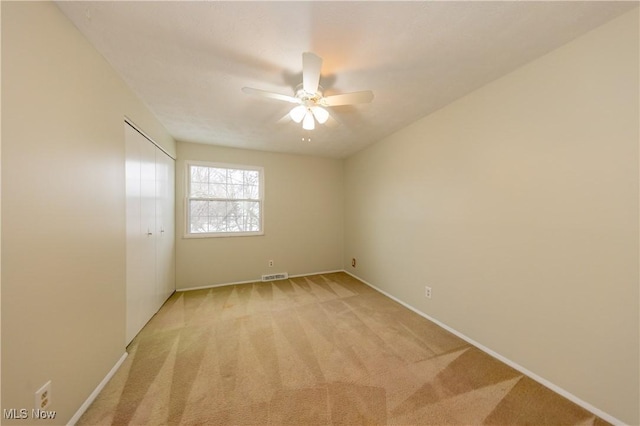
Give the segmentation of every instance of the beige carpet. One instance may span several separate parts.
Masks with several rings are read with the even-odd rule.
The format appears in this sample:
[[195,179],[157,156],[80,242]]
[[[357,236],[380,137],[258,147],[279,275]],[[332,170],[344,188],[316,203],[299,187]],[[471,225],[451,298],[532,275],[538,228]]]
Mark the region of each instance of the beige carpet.
[[344,273],[335,273],[272,282],[238,285],[174,294],[131,344],[127,360],[77,424],[109,424],[304,425],[325,424],[470,425],[474,424],[591,425],[605,422]]

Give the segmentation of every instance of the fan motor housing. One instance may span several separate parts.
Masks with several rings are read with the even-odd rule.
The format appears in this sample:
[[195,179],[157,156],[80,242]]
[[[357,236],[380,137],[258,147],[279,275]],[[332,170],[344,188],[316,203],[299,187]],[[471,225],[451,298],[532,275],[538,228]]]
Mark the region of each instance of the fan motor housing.
[[318,104],[323,97],[323,88],[320,86],[318,86],[318,90],[315,94],[311,94],[305,91],[302,84],[299,84],[296,88],[296,92],[295,97],[301,100],[303,105],[314,106],[312,105]]

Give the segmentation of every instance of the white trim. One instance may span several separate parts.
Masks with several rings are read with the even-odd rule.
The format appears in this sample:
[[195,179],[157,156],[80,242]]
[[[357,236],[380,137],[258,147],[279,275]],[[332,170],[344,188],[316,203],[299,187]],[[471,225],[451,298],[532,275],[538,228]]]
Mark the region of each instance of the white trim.
[[472,339],[460,332],[443,323],[370,283],[345,269],[344,272],[360,281],[389,298],[439,326],[493,357],[497,359],[560,395],[580,406],[593,414],[610,423],[617,426],[623,426],[625,423],[590,404],[560,387],[496,352]]
[[236,232],[214,233],[186,233],[183,236],[184,239],[213,238],[239,237],[261,236],[266,235],[261,231],[253,231],[251,232]]
[[205,167],[220,168],[239,170],[251,170],[249,171],[263,170],[265,167],[254,165],[242,164],[219,162],[213,161],[191,160],[184,160],[185,164]]
[[183,288],[179,288],[181,289],[176,288],[176,292],[183,292],[187,291],[200,290],[212,288],[222,287],[236,285],[247,284],[257,282],[262,282],[259,280],[249,280],[247,281],[243,281],[233,282],[218,284],[208,285],[195,287]]
[[144,137],[153,144],[165,154],[175,161],[177,159],[172,155],[163,147],[157,143],[139,127],[129,118],[125,115],[124,118],[125,123],[129,124],[130,126]]
[[338,270],[333,270],[317,272],[300,274],[294,275],[290,275],[289,278],[303,277],[308,276],[316,275],[329,274],[341,272],[345,271],[341,269]]
[[116,363],[85,401],[70,420],[67,424],[67,426],[74,426],[80,418],[86,411],[93,402],[109,381],[115,374],[127,357],[129,353],[125,352]]
[[[176,292],[182,292],[196,290],[200,290],[228,286],[245,284],[252,283],[263,283],[261,279],[257,279],[255,280],[241,281],[218,284],[208,285],[197,287],[193,287],[181,289],[176,289]],[[339,270],[334,270],[321,272],[305,273],[306,274],[289,275],[288,279],[292,278],[308,276],[315,275],[335,273],[342,272],[347,272],[341,269]]]

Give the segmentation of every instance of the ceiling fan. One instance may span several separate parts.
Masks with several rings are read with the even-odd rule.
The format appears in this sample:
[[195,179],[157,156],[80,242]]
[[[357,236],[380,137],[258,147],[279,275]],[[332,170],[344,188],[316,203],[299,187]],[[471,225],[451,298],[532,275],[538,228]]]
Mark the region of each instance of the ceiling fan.
[[315,121],[323,125],[328,119],[330,115],[326,108],[331,107],[371,102],[374,96],[372,91],[364,91],[333,95],[324,97],[323,89],[319,84],[322,62],[322,58],[310,52],[305,52],[302,56],[303,69],[302,73],[303,81],[297,88],[294,96],[287,95],[243,86],[242,91],[247,94],[265,97],[295,104],[287,116],[297,123],[302,122],[304,129],[312,131],[315,127]]

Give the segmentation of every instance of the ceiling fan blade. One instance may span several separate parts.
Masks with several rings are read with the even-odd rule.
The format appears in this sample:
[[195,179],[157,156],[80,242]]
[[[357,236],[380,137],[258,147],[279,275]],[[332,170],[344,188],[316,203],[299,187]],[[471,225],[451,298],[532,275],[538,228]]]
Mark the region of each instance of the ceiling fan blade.
[[337,106],[354,104],[365,103],[370,103],[374,97],[373,92],[369,91],[362,91],[360,92],[355,92],[324,97],[321,101],[321,104],[327,106]]
[[297,104],[300,102],[299,99],[292,96],[285,95],[273,92],[266,91],[247,87],[243,87],[242,90],[245,93],[251,95],[255,95],[273,99],[284,101]]
[[285,124],[290,122],[293,121],[291,118],[289,113],[287,113],[281,118],[277,121],[277,124]]
[[329,116],[325,124],[325,126],[330,128],[334,128],[338,127],[341,123],[340,122],[335,116],[330,113],[329,112]]
[[322,59],[313,53],[309,52],[305,52],[303,55],[303,87],[304,91],[310,94],[315,94],[318,90],[320,75],[322,64]]

